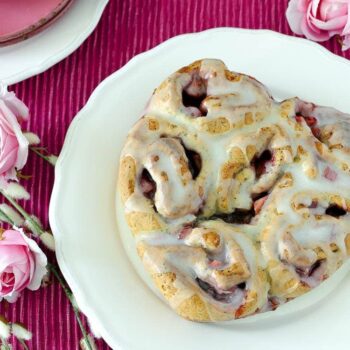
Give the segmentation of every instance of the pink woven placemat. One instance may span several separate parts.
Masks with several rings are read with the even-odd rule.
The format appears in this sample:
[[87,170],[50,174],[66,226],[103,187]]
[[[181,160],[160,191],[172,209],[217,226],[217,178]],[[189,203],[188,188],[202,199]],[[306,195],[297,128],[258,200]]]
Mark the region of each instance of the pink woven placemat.
[[[94,32],[76,52],[44,73],[11,87],[30,108],[31,118],[27,128],[37,133],[50,152],[59,154],[68,126],[76,114],[83,106],[94,89],[103,79],[122,66],[135,55],[151,48],[170,37],[183,33],[199,31],[213,27],[230,26],[245,28],[266,28],[288,34],[292,34],[285,19],[285,10],[289,0],[110,0],[99,24]],[[2,305],[1,310],[10,320],[25,323],[33,333],[33,339],[29,344],[29,349],[42,350],[69,350],[79,349],[80,332],[72,311],[63,293],[56,283],[37,292],[24,292],[22,297],[16,304],[7,306]],[[31,155],[25,173],[33,175],[33,179],[26,181],[26,185],[32,196],[31,201],[25,204],[28,211],[40,217],[44,223],[48,225],[48,207],[54,178],[52,169],[40,159]],[[343,54],[335,39],[325,44],[327,48],[337,54],[350,58],[350,50]],[[97,342],[98,349],[105,350],[110,348],[101,340]],[[295,55],[302,61],[302,56]],[[21,349],[15,344],[14,349]]]

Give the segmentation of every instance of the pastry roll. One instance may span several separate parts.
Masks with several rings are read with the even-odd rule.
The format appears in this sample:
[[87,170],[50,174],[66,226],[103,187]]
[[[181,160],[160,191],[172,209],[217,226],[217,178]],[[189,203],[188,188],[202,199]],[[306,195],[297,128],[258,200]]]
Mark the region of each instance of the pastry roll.
[[330,108],[316,106],[294,97],[278,103],[260,82],[250,76],[229,71],[222,61],[207,58],[180,69],[165,80],[154,92],[141,118],[130,131],[121,154],[118,183],[118,193],[123,203],[126,220],[133,236],[138,254],[163,298],[179,315],[194,321],[211,322],[235,319],[273,310],[280,305],[309,291],[334,273],[348,259],[350,248],[349,210],[350,206],[349,147],[349,116]]
[[175,311],[185,318],[196,321],[219,321],[242,317],[253,314],[266,305],[268,288],[266,272],[259,261],[260,256],[253,241],[238,229],[217,219],[216,221],[204,221],[193,227],[185,226],[175,235],[159,234],[147,235],[147,237],[139,237],[138,252],[147,270],[164,297]]
[[269,224],[262,230],[260,238],[262,255],[267,263],[267,270],[270,277],[271,288],[269,294],[275,301],[284,302],[301,295],[318,285],[332,274],[345,262],[349,254],[350,235],[349,231],[350,225],[349,205],[350,201],[343,197],[329,193],[313,192],[302,192],[294,195],[291,200],[292,213],[289,219],[279,213],[274,214],[270,213],[271,219]]

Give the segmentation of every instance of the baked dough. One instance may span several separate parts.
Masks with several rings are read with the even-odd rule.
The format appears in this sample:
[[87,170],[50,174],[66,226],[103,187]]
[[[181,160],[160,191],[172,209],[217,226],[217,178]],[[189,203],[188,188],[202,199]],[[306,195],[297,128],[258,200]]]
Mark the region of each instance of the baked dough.
[[280,102],[275,101],[266,88],[252,77],[229,71],[221,60],[203,59],[179,70],[163,82],[154,92],[142,117],[130,131],[121,155],[118,188],[125,210],[126,220],[136,241],[137,251],[146,269],[169,305],[180,315],[191,320],[203,322],[229,320],[271,310],[315,287],[332,274],[344,263],[350,252],[350,136],[349,116],[331,108],[321,107],[293,98]]

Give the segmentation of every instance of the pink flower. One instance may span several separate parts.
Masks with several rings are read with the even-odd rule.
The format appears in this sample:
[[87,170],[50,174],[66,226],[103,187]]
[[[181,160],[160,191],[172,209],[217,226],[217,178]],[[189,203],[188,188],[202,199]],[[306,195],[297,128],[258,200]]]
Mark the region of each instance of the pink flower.
[[290,26],[293,32],[297,34],[306,36],[309,39],[316,41],[325,41],[335,35],[343,36],[343,50],[350,48],[350,0],[290,0],[286,15]]
[[43,277],[46,273],[47,258],[39,247],[36,242],[29,238],[19,229],[10,229],[12,230],[7,230],[0,234],[0,300],[3,298],[10,302],[16,301],[22,291],[26,288],[31,290],[35,290],[39,288]]
[[21,130],[18,119],[22,118],[24,119],[28,117],[28,108],[17,98],[13,92],[9,92],[0,86],[0,187],[4,187],[7,181],[16,179],[16,170],[22,169],[27,160],[28,152],[28,142]]

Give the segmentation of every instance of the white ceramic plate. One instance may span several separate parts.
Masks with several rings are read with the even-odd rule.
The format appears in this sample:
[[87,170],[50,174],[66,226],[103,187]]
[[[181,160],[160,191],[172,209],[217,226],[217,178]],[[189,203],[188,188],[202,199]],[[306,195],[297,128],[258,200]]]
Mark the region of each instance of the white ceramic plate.
[[[183,35],[172,39],[151,50],[132,59],[127,65],[100,84],[84,108],[74,120],[68,132],[65,144],[56,167],[56,176],[50,209],[50,221],[56,239],[57,255],[60,266],[77,299],[79,305],[93,323],[96,328],[113,348],[127,350],[170,350],[249,349],[265,348],[290,350],[307,345],[309,349],[348,349],[350,341],[347,335],[350,322],[350,279],[344,279],[349,267],[345,266],[336,275],[322,286],[303,297],[289,303],[272,313],[251,321],[239,321],[230,325],[197,324],[181,319],[155,296],[144,284],[133,268],[123,249],[120,234],[120,226],[125,230],[122,217],[118,218],[118,227],[115,211],[116,184],[119,153],[129,129],[138,118],[154,88],[167,76],[180,67],[200,58],[221,58],[230,69],[253,75],[268,86],[274,95],[282,98],[297,95],[304,99],[350,111],[350,100],[348,93],[350,86],[350,63],[332,54],[317,44],[267,31],[255,31],[224,28],[219,28],[196,34]],[[133,250],[132,243],[126,243],[126,250]],[[306,310],[295,312],[306,305]],[[331,290],[337,284],[338,288]]]
[[10,85],[42,72],[46,70],[69,55],[80,46],[93,30],[96,26],[108,1],[109,0],[75,0],[66,13],[60,18],[41,32],[26,40],[9,46],[0,48],[0,81],[6,85]]

